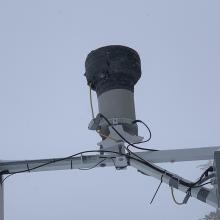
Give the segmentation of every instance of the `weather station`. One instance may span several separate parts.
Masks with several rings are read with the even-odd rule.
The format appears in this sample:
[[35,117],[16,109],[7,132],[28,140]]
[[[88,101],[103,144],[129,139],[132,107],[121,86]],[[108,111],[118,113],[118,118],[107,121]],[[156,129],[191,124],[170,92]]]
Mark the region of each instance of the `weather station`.
[[[144,148],[139,145],[150,141],[151,137],[151,132],[148,126],[142,121],[136,118],[135,110],[134,91],[135,85],[141,77],[141,62],[138,53],[134,50],[128,47],[117,45],[113,45],[99,48],[91,52],[87,57],[85,64],[85,75],[90,91],[90,102],[92,115],[92,119],[87,129],[93,130],[99,136],[100,140],[97,144],[97,149],[89,150],[77,153],[61,158],[54,158],[30,160],[22,160],[0,161],[0,220],[4,220],[4,185],[9,177],[16,174],[24,173],[70,169],[80,169],[87,170],[95,168],[115,167],[116,170],[122,170],[128,172],[128,167],[133,167],[141,174],[158,179],[159,184],[151,202],[153,201],[162,183],[169,184],[174,202],[179,205],[184,205],[193,197],[217,209],[220,208],[219,194],[220,186],[220,147],[208,147],[184,149],[164,150]],[[188,180],[159,166],[160,163],[171,163],[175,166],[173,162],[196,161],[199,160],[212,160],[213,164],[209,167],[194,181]],[[93,110],[92,91],[95,91],[97,95],[99,112],[96,116]],[[138,129],[139,124],[145,125],[149,135],[147,138],[139,137]],[[184,199],[180,202],[175,199],[174,189],[184,192]]]

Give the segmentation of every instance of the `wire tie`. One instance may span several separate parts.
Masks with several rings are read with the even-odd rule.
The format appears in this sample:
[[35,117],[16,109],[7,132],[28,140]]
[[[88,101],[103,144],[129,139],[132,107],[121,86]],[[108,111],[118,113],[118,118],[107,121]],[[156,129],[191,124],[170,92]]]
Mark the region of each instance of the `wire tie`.
[[191,196],[191,188],[190,188],[186,191],[186,195],[183,201],[184,204],[186,204]]
[[27,164],[27,169],[29,173],[30,171],[30,170],[28,162],[27,162],[26,166]]
[[73,169],[72,158],[71,159],[71,169]]
[[190,195],[191,197],[191,189],[193,188],[189,187],[186,192],[186,194]]
[[179,188],[180,182],[179,184],[180,179],[178,175],[175,175],[175,177],[177,181],[177,189],[179,189]]

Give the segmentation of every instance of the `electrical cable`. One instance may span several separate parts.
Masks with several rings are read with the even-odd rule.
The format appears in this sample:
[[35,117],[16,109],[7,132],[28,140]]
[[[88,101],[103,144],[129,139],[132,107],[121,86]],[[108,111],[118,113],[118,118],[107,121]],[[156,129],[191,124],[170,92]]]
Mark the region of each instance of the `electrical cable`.
[[[159,168],[156,166],[147,161],[138,155],[131,151],[132,150],[127,149],[129,153],[134,155],[136,157],[142,161],[142,163],[143,163],[153,169],[161,173],[162,174],[167,173],[165,174],[171,178],[175,178],[175,176],[174,176],[170,173],[163,169]],[[134,144],[132,144],[123,137],[117,130],[118,129],[115,129],[107,118],[102,114],[100,114],[100,117],[103,117],[105,120],[109,125],[110,126],[112,126],[112,129],[125,141],[132,146]],[[185,186],[190,187],[192,183],[190,183],[180,179],[179,182]],[[157,150],[151,149],[151,151],[159,151]]]
[[201,187],[205,185],[212,184],[212,181],[211,181],[198,185],[191,187],[193,188],[197,188]]
[[172,186],[171,187],[171,193],[173,200],[177,205],[181,205],[186,204],[186,203],[188,200],[188,199],[191,195],[191,188],[198,188],[208,184],[209,184],[213,183],[211,182],[212,181],[208,182],[198,185],[191,187],[187,190],[187,193],[189,193],[188,198],[186,196],[187,199],[185,203],[185,198],[182,202],[178,202],[175,197],[174,192],[174,190]]
[[208,176],[208,172],[213,172],[213,166],[211,166],[205,170],[200,177],[194,184],[195,185],[199,184],[202,180],[204,176]]
[[16,174],[17,173],[12,173],[14,174],[9,174],[9,175],[2,179],[1,184],[2,185],[5,181],[6,179]]
[[[126,156],[127,159],[133,159],[140,162],[149,167],[161,173],[162,173],[161,180],[161,181],[150,203],[152,203],[157,194],[162,183],[162,179],[164,173],[171,178],[175,178],[174,176],[165,170],[161,169],[147,161],[133,152],[129,149],[129,146],[143,150],[158,151],[154,149],[140,148],[131,143],[127,140],[114,128],[110,122],[104,115],[100,114],[101,117],[105,119],[105,120],[120,137],[128,144],[127,148],[128,154],[124,154],[120,152],[109,151],[103,150],[97,150],[85,151],[66,157],[58,159],[52,160],[48,162],[32,168],[29,168],[28,162],[27,165],[28,169],[12,173],[8,173],[9,175],[4,178],[1,182],[2,185],[5,181],[5,180],[12,176],[16,174],[21,173],[29,172],[34,170],[48,165],[54,163],[65,160],[70,159],[78,155],[82,155],[82,154],[95,152],[104,153],[115,153],[117,154]],[[191,191],[192,188],[202,187],[203,186],[211,183],[213,182],[208,182],[200,185],[196,185],[202,181],[204,176],[207,176],[209,171],[213,171],[213,167],[209,167],[200,177],[199,180],[193,183],[190,183],[180,179],[178,181],[185,186],[189,187],[188,191]],[[140,122],[146,126],[149,132],[149,138],[145,141],[142,142],[148,142],[151,138],[151,132],[149,128],[145,123],[140,120],[137,120],[133,122],[135,123]],[[185,204],[184,202],[180,202],[176,201],[174,194],[173,188],[171,185],[171,191],[172,197],[175,203],[179,205]],[[106,157],[105,159],[101,161],[92,167],[83,169],[84,168],[78,168],[81,170],[89,170],[94,168],[106,160]],[[92,113],[93,118],[94,118],[94,114],[92,102],[91,89],[91,84],[90,87],[90,101]],[[109,138],[109,136],[104,135],[97,131],[102,136]],[[133,157],[129,154],[132,154],[136,157]],[[113,158],[111,158],[114,164],[115,165]],[[72,167],[72,161],[71,163],[71,169]],[[203,182],[208,180],[207,179],[203,181]]]
[[[85,170],[85,171],[93,169],[97,167],[101,164],[106,160],[108,159],[106,158],[102,160],[95,165],[91,167],[87,168],[77,168],[80,170]],[[111,159],[110,157],[109,159]]]
[[[5,181],[5,180],[14,175],[19,173],[23,173],[32,171],[41,167],[43,167],[56,162],[65,160],[70,159],[79,155],[81,155],[87,153],[113,153],[121,156],[121,155],[126,157],[128,159],[132,159],[137,161],[147,166],[149,166],[149,164],[148,162],[143,160],[143,158],[139,159],[131,156],[130,155],[119,152],[110,151],[106,150],[86,150],[88,151],[84,151],[74,154],[70,156],[58,159],[54,159],[48,162],[35,167],[12,173],[7,172],[9,175],[4,178],[1,182],[2,185]],[[179,182],[184,185],[190,187],[189,190],[192,188],[202,187],[203,186],[211,183],[212,182],[208,182],[201,185],[193,186],[191,184],[180,179]],[[163,170],[164,174],[168,175],[169,177],[174,178],[172,174],[170,174],[165,170]],[[154,198],[155,198],[156,195],[162,183],[163,182],[161,182],[156,191]],[[99,165],[99,163],[103,162],[105,160],[101,160],[96,166],[90,168],[90,169],[94,168]],[[112,156],[111,158],[114,164],[115,165],[113,158]],[[133,154],[137,156],[139,156],[134,153]],[[205,171],[204,173],[201,175],[204,175]],[[28,161],[27,162],[28,164]],[[161,178],[162,180],[162,177]]]
[[171,193],[173,201],[178,205],[184,205],[184,203],[185,205],[184,200],[182,202],[178,202],[175,197],[173,188],[171,185],[170,189],[171,187]]
[[198,185],[198,184],[203,183],[203,182],[209,180],[207,179],[208,175],[209,172],[213,172],[213,166],[211,166],[205,170],[201,175],[198,180],[191,184],[191,185],[188,190],[189,191],[193,188],[197,188],[202,186],[205,185],[207,184]]
[[[146,165],[151,168],[158,172],[160,172],[162,174],[167,173],[165,174],[171,178],[174,178],[175,180],[175,176],[174,176],[170,173],[165,170],[158,167],[145,160],[144,159],[133,152],[131,150],[127,149],[130,154],[132,154],[139,159]],[[105,120],[109,125],[110,126],[112,126],[112,129],[125,141],[132,146],[134,144],[132,144],[123,137],[117,130],[118,129],[115,129],[107,118],[102,114],[100,114],[100,117],[104,118]],[[185,186],[187,187],[191,187],[193,183],[187,182],[181,179],[179,179],[179,183],[180,183]],[[150,150],[156,151],[158,150],[154,150],[152,149]]]
[[[152,134],[150,129],[146,123],[141,120],[135,120],[131,123],[142,123],[147,129],[149,134],[149,138],[146,140],[134,143],[132,144],[139,144],[146,143],[150,141],[152,137]],[[140,150],[150,150],[148,148],[144,148],[134,145],[135,146],[131,146],[133,147]],[[131,145],[130,144],[126,147],[128,150]]]
[[[147,140],[135,143],[137,144],[149,142],[152,136],[152,134],[150,129],[147,125],[147,124],[140,120],[135,120],[131,123],[142,123],[147,129],[149,133],[149,138]],[[89,91],[90,105],[92,117],[93,120],[95,118],[93,105],[92,96],[92,86],[90,82],[89,87]],[[126,140],[117,132],[117,133],[122,139],[128,143],[127,149],[128,148],[130,147],[128,146],[131,146],[138,149],[143,150],[156,151],[158,150],[152,149],[143,148],[133,145],[135,144],[130,143]],[[101,136],[112,139],[114,140],[114,139],[101,133],[97,129],[97,131]],[[104,116],[105,115],[99,114],[103,116],[103,118],[109,120]],[[110,121],[109,123],[111,124]]]
[[[141,148],[131,143],[127,140],[113,127],[111,128],[128,144],[127,149],[130,153],[131,151],[129,150],[129,146],[133,146],[132,147],[144,150],[155,151],[159,151],[155,149]],[[139,142],[136,144],[148,142],[151,138],[152,135],[150,130],[149,128],[143,121],[139,120],[134,120],[133,123],[137,123],[137,122],[141,123],[145,125],[149,132],[149,138],[145,141]],[[89,84],[90,88],[90,102],[91,110],[93,118],[93,119],[95,118],[94,115],[93,105],[92,98],[92,92],[91,83]],[[111,126],[113,125],[110,122],[103,114],[99,113],[100,116],[104,118],[107,123]],[[99,131],[97,129],[97,134],[98,132],[101,136],[112,139],[112,140],[117,141],[109,136],[103,134]],[[143,160],[140,156],[139,159]],[[135,156],[137,156],[136,154]]]
[[[139,156],[133,152],[131,150],[127,149],[130,154],[132,154],[138,158],[147,165],[152,168],[158,171],[163,174],[164,172],[164,170],[162,170],[156,167],[150,163]],[[109,126],[111,126],[114,131],[127,143],[131,146],[136,146],[132,144],[121,135],[117,130],[117,129],[114,128],[110,122],[104,115],[100,113],[100,117],[105,118],[103,119],[107,122]],[[151,151],[156,151],[158,150],[151,149]]]
[[[140,142],[134,143],[136,144],[145,143],[149,141],[150,141],[150,140],[152,136],[151,130],[150,129],[143,121],[139,120],[135,120],[131,123],[142,123],[148,130],[149,134],[149,138],[146,140]],[[90,105],[92,117],[93,120],[95,118],[93,105],[92,96],[92,86],[90,82],[89,87],[89,91]],[[156,150],[144,148],[139,147],[132,144],[130,144],[126,147],[129,148],[129,146],[131,146],[138,149],[143,150],[147,150],[156,151]],[[99,133],[102,137],[113,139],[111,140],[117,141],[109,136],[102,134],[100,131],[96,130],[98,134]]]
[[[158,168],[131,151],[129,148],[131,146],[138,149],[142,150],[155,151],[159,151],[155,149],[142,148],[135,145],[131,143],[127,140],[115,129],[107,118],[102,114],[100,114],[101,117],[105,119],[105,121],[110,125],[108,126],[112,126],[112,128],[128,145],[126,148],[129,154],[132,154],[141,160],[141,162],[146,163],[144,164],[162,173],[164,172],[164,170],[159,168]],[[203,176],[203,174],[202,174],[198,181],[194,182],[195,183],[190,183],[183,180],[179,180],[180,183],[184,185],[189,187],[189,189],[193,188],[202,180]],[[144,143],[148,142],[151,138],[152,136],[151,131],[149,128],[143,121],[139,120],[136,120],[132,123],[136,123],[138,122],[143,124],[148,130],[149,134],[149,138],[145,141],[143,141],[135,143],[136,144]],[[90,103],[93,120],[95,118],[94,114],[92,98],[92,94],[91,83],[90,86]],[[108,136],[103,134],[98,131],[97,132],[102,136],[107,138],[111,138]],[[167,173],[167,174],[170,178],[174,178],[172,174]]]
[[[6,179],[16,174],[22,173],[29,172],[48,165],[51,164],[61,161],[67,160],[77,156],[80,155],[88,153],[113,153],[119,155],[125,156],[128,159],[132,159],[137,161],[161,173],[161,174],[165,174],[169,177],[175,179],[177,178],[172,174],[163,169],[156,166],[145,160],[141,157],[136,154],[130,150],[128,150],[129,154],[124,154],[126,153],[112,151],[106,150],[86,150],[88,151],[84,151],[62,158],[50,160],[50,161],[40,165],[36,166],[35,167],[11,173],[8,172],[9,175],[4,178],[1,182],[2,185]],[[197,180],[195,183],[187,182],[181,179],[178,179],[178,182],[183,185],[190,188],[188,189],[191,190],[191,188],[201,187],[202,186],[207,184],[209,183],[205,183],[199,186],[195,186],[198,182]],[[200,181],[203,177],[207,172],[212,170],[214,168],[208,168],[201,176],[199,179]],[[131,154],[135,156],[136,157],[132,157]],[[118,133],[118,132],[115,128],[116,133]]]
[[163,181],[163,175],[161,175],[161,180],[152,198],[150,204],[152,204],[161,186]]
[[[139,159],[140,159],[142,163],[148,166],[156,171],[160,172],[161,174],[165,174],[164,173],[169,177],[175,179],[177,178],[172,174],[163,169],[160,168],[145,160],[141,157],[133,152],[131,150],[127,149],[128,153],[133,155]],[[187,187],[189,187],[189,189],[194,188],[195,188],[195,185],[199,183],[202,179],[204,175],[206,175],[207,172],[212,171],[213,171],[213,167],[209,167],[200,177],[198,181],[194,182],[187,182],[182,179],[178,179],[178,182],[183,185]],[[132,144],[128,141],[114,128],[110,122],[104,115],[100,114],[100,116],[104,118],[105,120],[109,125],[110,126],[112,126],[112,129],[125,141],[132,146]],[[156,151],[158,150],[155,150],[151,149],[151,150]]]
[[[63,161],[74,158],[75,157],[79,155],[82,155],[88,153],[111,153],[116,154],[121,156],[125,156],[128,159],[133,159],[142,163],[143,163],[143,161],[137,158],[131,156],[127,154],[121,152],[117,152],[108,150],[86,150],[88,151],[83,151],[66,157],[57,159],[53,159],[47,162],[37,166],[27,169],[19,171],[12,173],[11,173],[7,171],[8,176],[5,177],[1,182],[2,185],[6,179],[16,174],[29,172],[48,165],[62,161]],[[28,161],[27,162],[28,164]]]
[[200,184],[201,184],[207,181],[208,180],[209,180],[215,177],[215,174],[213,173],[203,178],[200,182]]
[[[146,123],[141,120],[135,120],[131,123],[135,124],[133,123],[142,123],[147,129],[149,134],[149,138],[146,140],[138,142],[132,143],[135,144],[139,144],[146,143],[150,141],[152,137],[152,133],[149,127]],[[142,150],[148,150],[150,149],[140,147],[135,145],[135,148]],[[125,148],[130,149],[128,148],[132,145],[129,145]]]
[[[131,143],[118,132],[117,129],[114,128],[114,125],[113,127],[111,123],[103,114],[99,113],[100,117],[102,117],[108,124],[108,125],[112,127],[112,128],[122,139],[123,140],[128,144],[133,147],[135,148],[138,146],[135,146],[135,145]],[[159,150],[153,149],[147,149],[146,150],[153,151],[157,151]]]
[[93,105],[92,98],[92,87],[90,86],[92,86],[90,82],[89,86],[89,90],[90,104],[92,116],[92,120],[93,119],[95,118]]
[[[90,86],[92,86],[90,82],[89,87],[89,93],[90,105],[92,117],[92,119],[95,119],[94,111],[92,97],[92,87]],[[101,133],[100,130],[96,130],[96,132],[100,134],[100,136],[111,139],[115,141],[117,141],[117,140],[111,137]]]
[[152,133],[150,129],[146,123],[141,120],[135,120],[131,123],[142,123],[147,129],[149,133],[149,137],[146,141],[145,139],[146,142],[150,141],[152,137]]
[[[145,140],[143,141],[136,142],[132,143],[136,146],[134,148],[142,150],[146,150],[149,151],[149,149],[147,148],[143,148],[136,145],[138,144],[142,144],[147,142],[149,142]],[[129,143],[126,147],[126,149],[130,150],[129,149],[130,146],[131,148],[131,146]],[[132,147],[133,147],[133,146],[132,145]]]
[[[162,174],[167,173],[165,174],[171,178],[176,179],[176,177],[172,174],[163,169],[160,168],[149,162],[145,160],[141,157],[133,152],[131,150],[127,149],[128,153],[132,154],[136,157],[142,161],[142,163],[143,163],[156,171],[160,172]],[[187,187],[191,188],[195,188],[195,187],[202,179],[209,171],[213,171],[213,167],[211,166],[201,175],[198,181],[194,182],[187,182],[182,179],[178,179],[179,183]],[[102,114],[100,114],[101,117],[105,119],[105,120],[120,137],[131,146],[133,146],[133,144],[132,144],[128,141],[115,129],[107,118]],[[154,151],[159,151],[154,149],[149,149],[149,150]],[[135,144],[134,146],[136,147]]]

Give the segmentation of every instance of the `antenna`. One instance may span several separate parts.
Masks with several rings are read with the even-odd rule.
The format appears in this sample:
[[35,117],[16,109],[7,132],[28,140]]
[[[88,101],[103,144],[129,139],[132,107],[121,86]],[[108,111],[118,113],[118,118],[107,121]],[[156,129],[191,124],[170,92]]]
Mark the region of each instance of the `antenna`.
[[[97,149],[80,152],[63,158],[56,158],[29,160],[24,160],[0,161],[0,220],[4,220],[4,206],[3,185],[8,177],[19,173],[71,169],[89,169],[110,166],[120,170],[124,170],[132,165],[139,173],[158,179],[160,183],[167,183],[170,187],[174,201],[178,204],[186,204],[191,196],[218,209],[220,208],[219,196],[220,182],[220,146],[187,149],[165,150],[146,149],[145,151],[132,152],[127,146],[137,147],[135,144],[143,142],[143,138],[138,135],[138,128],[137,123],[141,120],[136,120],[134,96],[134,87],[141,76],[141,62],[138,53],[134,50],[128,47],[117,45],[113,45],[99,48],[91,52],[87,57],[85,65],[86,71],[85,75],[90,89],[95,91],[97,95],[99,112],[97,116],[93,118],[89,124],[89,129],[97,132],[101,136],[101,140],[98,144],[99,148]],[[158,163],[171,162],[198,161],[196,160],[214,160],[213,165],[208,168],[195,182],[190,181],[168,171],[157,165]],[[173,191],[174,188],[183,192],[186,195],[181,203],[176,202]],[[209,185],[209,188],[204,185]]]

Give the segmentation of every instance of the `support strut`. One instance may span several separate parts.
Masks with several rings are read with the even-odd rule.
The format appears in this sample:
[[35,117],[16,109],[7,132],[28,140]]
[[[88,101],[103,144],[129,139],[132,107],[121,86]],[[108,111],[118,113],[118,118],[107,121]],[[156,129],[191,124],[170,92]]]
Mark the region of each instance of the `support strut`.
[[4,191],[3,184],[1,184],[3,176],[1,174],[0,179],[0,220],[4,220]]

